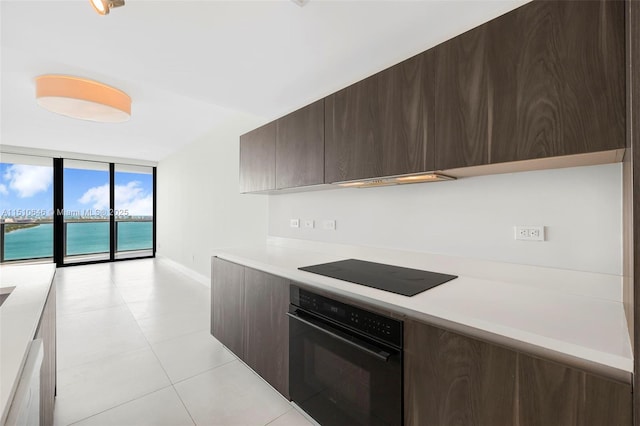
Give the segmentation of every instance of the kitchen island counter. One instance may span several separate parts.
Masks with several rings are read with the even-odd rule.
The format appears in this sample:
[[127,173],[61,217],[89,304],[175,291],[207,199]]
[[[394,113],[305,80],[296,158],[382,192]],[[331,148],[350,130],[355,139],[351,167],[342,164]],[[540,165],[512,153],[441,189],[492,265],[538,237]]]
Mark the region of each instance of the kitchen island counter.
[[0,288],[16,287],[0,307],[0,407],[1,411],[0,424],[4,424],[32,342],[36,333],[51,287],[56,268],[54,264],[39,264],[35,265],[4,265],[0,267]]

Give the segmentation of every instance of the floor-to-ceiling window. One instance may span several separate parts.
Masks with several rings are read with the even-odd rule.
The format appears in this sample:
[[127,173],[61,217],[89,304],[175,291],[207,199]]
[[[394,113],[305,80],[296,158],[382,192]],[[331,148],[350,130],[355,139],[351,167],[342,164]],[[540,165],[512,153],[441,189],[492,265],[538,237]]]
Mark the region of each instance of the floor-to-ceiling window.
[[19,155],[2,154],[0,165],[0,262],[15,262],[52,259],[53,255],[53,174],[52,159]]
[[93,261],[110,259],[110,176],[108,163],[85,161],[69,160],[65,159],[63,177],[63,215],[64,221],[63,244],[64,263]]
[[115,190],[114,196],[115,202],[114,207],[115,223],[116,251],[115,255],[118,259],[131,257],[148,256],[152,254],[153,244],[153,167],[134,166],[115,164]]
[[155,256],[155,168],[152,167],[0,153],[0,262],[54,261],[60,266],[91,262],[97,262]]

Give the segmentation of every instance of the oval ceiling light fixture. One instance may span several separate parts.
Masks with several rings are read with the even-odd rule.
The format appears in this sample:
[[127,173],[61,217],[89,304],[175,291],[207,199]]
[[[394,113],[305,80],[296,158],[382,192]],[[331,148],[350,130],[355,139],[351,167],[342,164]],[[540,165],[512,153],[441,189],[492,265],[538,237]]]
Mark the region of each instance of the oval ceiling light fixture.
[[110,9],[117,7],[123,6],[126,2],[123,0],[89,0],[96,12],[101,15],[106,15],[110,13]]
[[48,110],[63,115],[74,118],[99,122],[107,122],[112,123],[128,121],[131,114],[131,98],[125,93],[113,87],[95,81],[77,77],[58,75],[44,75],[36,78],[36,96],[38,104]]

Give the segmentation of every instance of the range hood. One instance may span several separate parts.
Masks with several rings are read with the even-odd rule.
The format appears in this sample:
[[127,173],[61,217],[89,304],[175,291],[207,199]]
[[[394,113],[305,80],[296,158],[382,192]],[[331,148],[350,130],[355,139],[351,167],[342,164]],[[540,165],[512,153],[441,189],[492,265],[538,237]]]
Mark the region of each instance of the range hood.
[[431,182],[454,180],[457,178],[437,173],[432,173],[425,173],[409,175],[404,175],[379,178],[364,179],[352,181],[337,182],[333,184],[343,187],[365,188],[372,187],[386,186],[403,184]]

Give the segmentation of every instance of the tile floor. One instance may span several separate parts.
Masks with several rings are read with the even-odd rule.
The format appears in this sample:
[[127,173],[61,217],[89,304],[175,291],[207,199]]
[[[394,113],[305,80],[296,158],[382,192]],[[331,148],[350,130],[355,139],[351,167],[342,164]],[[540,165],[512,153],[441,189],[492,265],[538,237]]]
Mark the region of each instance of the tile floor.
[[58,319],[58,392],[55,411],[55,425],[115,425],[120,426],[153,425],[234,425],[307,426],[311,424],[283,398],[209,334],[210,290],[160,260],[146,259],[116,263],[60,268],[56,274]]

